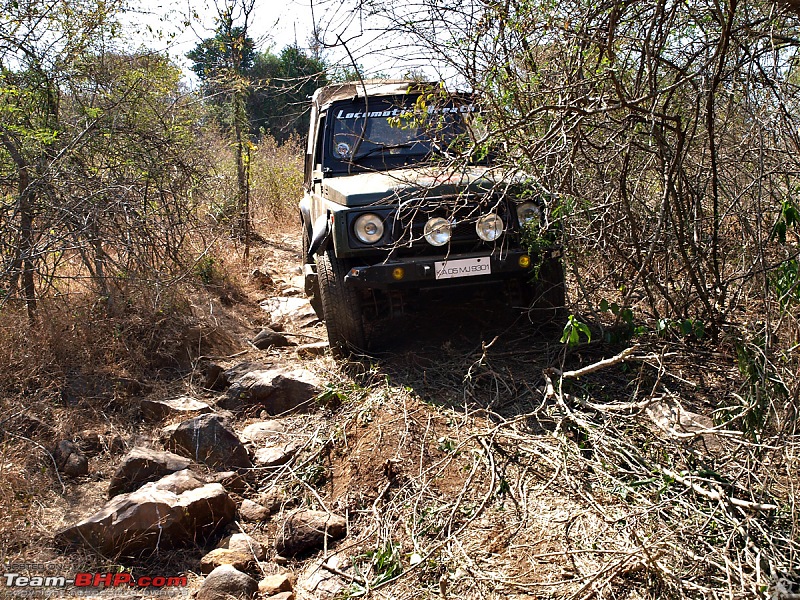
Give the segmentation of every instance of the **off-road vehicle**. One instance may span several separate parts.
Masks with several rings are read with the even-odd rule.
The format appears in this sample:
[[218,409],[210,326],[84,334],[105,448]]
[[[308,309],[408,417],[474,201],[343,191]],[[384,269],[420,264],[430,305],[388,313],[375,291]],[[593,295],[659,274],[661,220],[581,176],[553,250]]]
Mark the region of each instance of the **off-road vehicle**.
[[539,235],[548,198],[519,176],[512,178],[492,164],[491,153],[475,152],[471,160],[463,160],[464,148],[474,148],[475,127],[479,126],[478,103],[470,93],[444,93],[442,86],[408,81],[372,81],[331,85],[318,89],[312,97],[311,122],[305,161],[304,195],[300,203],[306,293],[319,317],[325,320],[331,348],[336,354],[367,349],[371,323],[403,307],[408,299],[429,288],[490,285],[520,307],[552,310],[564,306],[564,277],[559,248]]

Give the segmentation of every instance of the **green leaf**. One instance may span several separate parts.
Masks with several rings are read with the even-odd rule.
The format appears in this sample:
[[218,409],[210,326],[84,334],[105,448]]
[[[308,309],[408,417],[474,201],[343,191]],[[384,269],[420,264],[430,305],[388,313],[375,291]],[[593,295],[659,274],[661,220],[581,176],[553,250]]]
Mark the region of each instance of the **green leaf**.
[[680,330],[683,335],[686,336],[690,335],[693,331],[693,324],[691,320],[685,318],[680,324]]
[[570,346],[574,346],[580,343],[580,335],[582,334],[586,336],[588,342],[591,342],[591,332],[588,325],[577,320],[574,315],[570,315],[566,324],[565,325],[560,341]]
[[582,333],[586,336],[589,343],[591,342],[591,332],[588,326],[584,323],[577,322],[576,326],[576,330],[581,333]]

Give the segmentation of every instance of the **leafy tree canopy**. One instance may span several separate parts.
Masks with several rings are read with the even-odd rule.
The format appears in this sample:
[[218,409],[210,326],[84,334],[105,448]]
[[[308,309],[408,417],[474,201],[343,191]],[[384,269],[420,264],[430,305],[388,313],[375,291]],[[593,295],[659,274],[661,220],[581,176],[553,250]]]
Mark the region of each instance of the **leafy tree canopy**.
[[246,86],[246,108],[252,134],[257,135],[263,130],[282,142],[293,134],[303,135],[308,126],[308,98],[319,87],[328,83],[327,68],[323,60],[308,53],[296,45],[286,46],[278,55],[270,51],[256,52],[254,42],[241,27],[227,27],[222,25],[214,37],[202,41],[186,55],[194,64],[190,67],[200,78],[210,104],[222,107],[228,102],[234,85],[239,86],[243,81]]
[[202,41],[186,55],[194,64],[190,67],[198,76],[202,82],[207,83],[217,80],[222,76],[231,71],[236,74],[246,74],[252,70],[255,58],[255,44],[242,27],[233,27],[226,24],[219,27],[215,36]]
[[253,131],[265,130],[279,140],[284,140],[294,133],[303,135],[308,127],[308,99],[317,88],[328,83],[325,64],[321,59],[308,55],[297,46],[287,46],[277,56],[269,52],[260,53],[256,58],[252,72],[253,89],[248,104]]

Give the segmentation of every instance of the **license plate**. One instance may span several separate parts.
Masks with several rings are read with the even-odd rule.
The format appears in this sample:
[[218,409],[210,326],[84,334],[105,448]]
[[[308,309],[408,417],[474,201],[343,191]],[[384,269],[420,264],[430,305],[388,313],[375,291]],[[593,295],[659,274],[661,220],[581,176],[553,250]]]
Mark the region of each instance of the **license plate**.
[[435,262],[435,278],[438,280],[473,276],[486,275],[491,273],[491,264],[490,257],[440,261]]

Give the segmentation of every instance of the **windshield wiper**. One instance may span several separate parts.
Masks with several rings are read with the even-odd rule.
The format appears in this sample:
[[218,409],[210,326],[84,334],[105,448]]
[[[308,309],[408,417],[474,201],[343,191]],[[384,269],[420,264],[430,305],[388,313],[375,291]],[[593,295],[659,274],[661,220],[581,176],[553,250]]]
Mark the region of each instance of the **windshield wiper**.
[[414,142],[409,142],[385,145],[379,145],[353,157],[351,160],[354,162],[359,160],[387,150],[410,148],[421,143],[416,141]]

